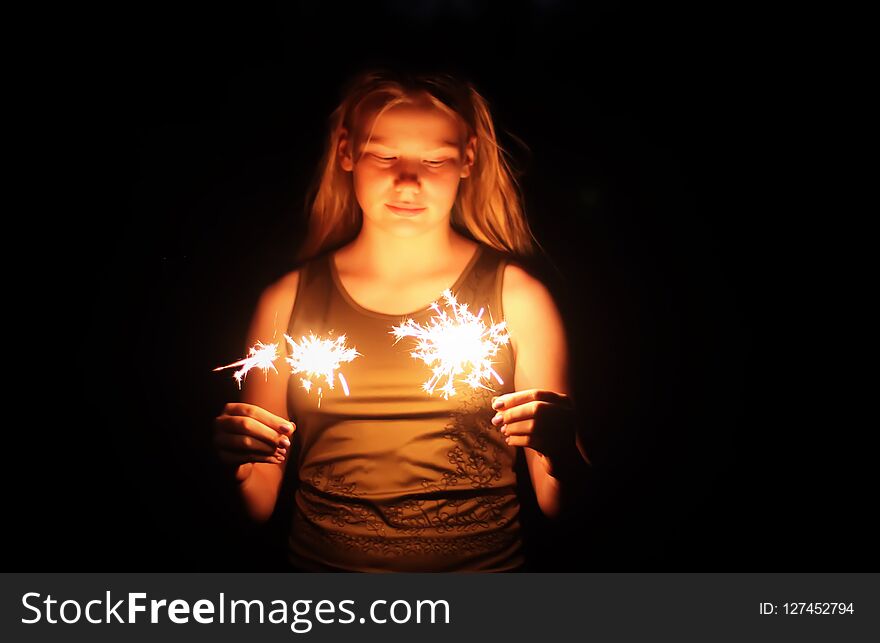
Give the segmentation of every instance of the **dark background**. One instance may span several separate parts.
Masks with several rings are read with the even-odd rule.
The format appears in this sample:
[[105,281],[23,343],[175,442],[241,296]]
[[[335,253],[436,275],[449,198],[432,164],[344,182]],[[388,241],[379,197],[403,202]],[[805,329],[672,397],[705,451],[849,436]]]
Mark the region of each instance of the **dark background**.
[[[35,194],[52,218],[34,222],[45,244],[37,259],[55,268],[36,276],[22,307],[39,320],[53,360],[41,360],[41,379],[24,384],[36,413],[37,462],[18,471],[10,514],[21,527],[15,565],[46,571],[258,571],[280,569],[282,516],[263,528],[250,528],[237,511],[210,451],[211,420],[237,393],[231,377],[210,370],[242,355],[246,326],[261,288],[294,266],[305,196],[324,145],[325,125],[345,80],[364,67],[389,64],[453,72],[473,81],[490,103],[502,141],[521,171],[527,214],[550,260],[539,268],[561,307],[568,329],[582,429],[596,466],[584,510],[562,525],[543,519],[524,485],[522,519],[533,569],[558,571],[771,571],[850,569],[865,555],[864,509],[833,441],[821,445],[827,458],[821,471],[805,444],[806,428],[779,406],[785,377],[767,329],[775,328],[773,278],[781,250],[770,241],[783,216],[766,190],[774,146],[771,105],[780,65],[766,54],[775,34],[757,14],[661,8],[637,10],[610,2],[305,2],[220,9],[144,3],[53,18],[52,67],[49,108],[57,152],[42,159],[66,181],[47,181]],[[34,452],[33,440],[20,436],[13,448]]]

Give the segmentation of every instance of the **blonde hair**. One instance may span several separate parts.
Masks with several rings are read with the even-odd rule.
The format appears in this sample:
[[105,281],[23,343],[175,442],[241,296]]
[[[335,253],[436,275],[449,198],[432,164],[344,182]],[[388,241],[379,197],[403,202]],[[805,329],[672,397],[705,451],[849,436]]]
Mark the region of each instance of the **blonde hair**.
[[533,253],[537,244],[524,213],[519,189],[505,151],[499,144],[487,102],[470,83],[464,83],[446,74],[416,76],[379,71],[367,71],[354,78],[345,91],[343,100],[330,116],[330,134],[317,176],[307,200],[308,231],[299,253],[299,259],[304,260],[345,244],[357,237],[362,223],[362,212],[355,196],[352,174],[341,169],[338,158],[338,146],[345,131],[352,142],[370,138],[363,135],[364,116],[375,111],[380,114],[394,105],[427,99],[431,104],[457,119],[464,128],[466,142],[471,136],[476,138],[475,158],[470,176],[461,182],[451,214],[451,225],[462,234],[505,253],[525,257]]

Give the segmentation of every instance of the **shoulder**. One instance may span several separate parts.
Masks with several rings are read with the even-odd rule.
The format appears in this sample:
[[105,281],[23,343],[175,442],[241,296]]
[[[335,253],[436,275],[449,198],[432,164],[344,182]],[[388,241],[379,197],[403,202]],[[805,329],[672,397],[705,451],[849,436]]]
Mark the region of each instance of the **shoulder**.
[[510,331],[512,341],[516,351],[525,341],[531,344],[561,342],[565,341],[562,319],[553,297],[545,284],[515,263],[508,263],[503,270],[502,301],[504,316]]
[[503,276],[502,293],[505,315],[521,313],[527,310],[537,307],[541,309],[551,307],[555,309],[555,304],[549,291],[543,283],[517,264],[508,262],[504,267]]
[[300,277],[300,270],[293,270],[270,284],[264,289],[261,295],[261,300],[266,300],[281,303],[289,299],[292,302],[296,295]]
[[284,275],[264,288],[259,298],[256,308],[254,321],[256,325],[264,329],[271,326],[272,330],[284,330],[294,306],[300,279],[300,270],[294,270]]

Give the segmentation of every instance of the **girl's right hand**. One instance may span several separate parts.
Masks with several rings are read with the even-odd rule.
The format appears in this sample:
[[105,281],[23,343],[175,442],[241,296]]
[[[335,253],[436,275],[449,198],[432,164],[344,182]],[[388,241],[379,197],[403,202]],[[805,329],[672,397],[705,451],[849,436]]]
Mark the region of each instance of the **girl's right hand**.
[[296,428],[295,424],[284,418],[277,416],[258,406],[241,403],[229,403],[224,408],[222,414],[215,418],[213,441],[222,462],[234,465],[246,465],[240,469],[252,469],[252,463],[271,463],[280,464],[284,462],[289,453],[293,433]]

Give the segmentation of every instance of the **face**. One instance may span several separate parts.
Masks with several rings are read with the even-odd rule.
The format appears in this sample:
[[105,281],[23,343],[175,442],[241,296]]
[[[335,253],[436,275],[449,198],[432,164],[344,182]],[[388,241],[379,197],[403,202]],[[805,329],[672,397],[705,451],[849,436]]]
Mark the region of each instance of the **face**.
[[355,193],[364,215],[364,225],[376,225],[398,236],[412,236],[439,225],[447,225],[461,179],[468,177],[473,162],[474,140],[469,140],[462,151],[460,124],[452,117],[430,105],[400,104],[390,108],[364,127],[364,136],[372,134],[358,151],[345,135],[340,143],[339,156],[342,168],[353,173]]

